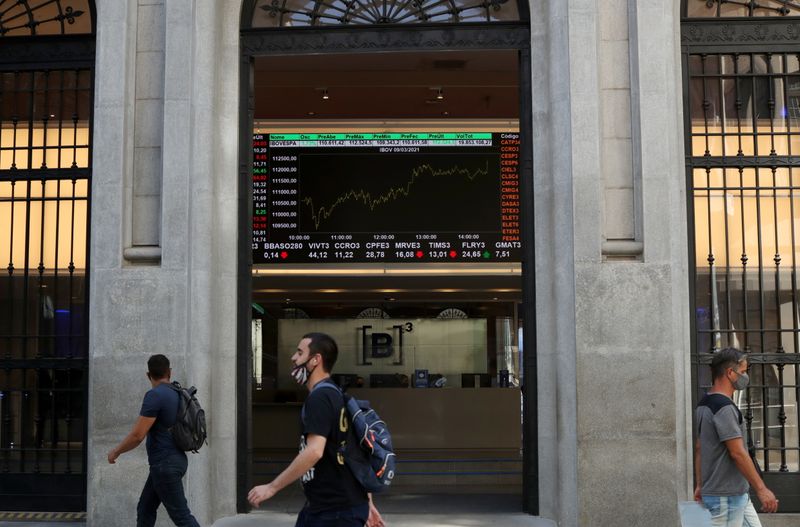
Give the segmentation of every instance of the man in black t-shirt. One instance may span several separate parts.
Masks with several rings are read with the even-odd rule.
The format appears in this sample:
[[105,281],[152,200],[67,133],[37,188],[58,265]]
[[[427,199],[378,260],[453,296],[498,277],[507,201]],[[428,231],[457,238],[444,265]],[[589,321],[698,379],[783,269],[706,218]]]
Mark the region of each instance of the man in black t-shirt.
[[292,376],[299,384],[307,386],[310,392],[301,412],[302,433],[299,453],[288,467],[269,484],[254,487],[247,497],[255,508],[295,480],[301,479],[307,502],[297,518],[297,527],[383,527],[384,524],[369,495],[351,473],[339,451],[339,446],[346,440],[350,423],[341,393],[334,387],[325,387],[332,382],[330,374],[338,356],[338,347],[330,336],[320,333],[309,333],[300,340],[297,350],[292,357],[293,368]]
[[137,447],[145,437],[150,470],[137,507],[137,527],[154,527],[156,520],[158,506],[163,504],[175,525],[179,527],[199,527],[197,520],[193,517],[189,509],[183,488],[182,479],[187,469],[187,458],[185,453],[176,446],[169,429],[176,421],[179,405],[179,393],[170,387],[171,371],[169,361],[165,355],[158,354],[149,357],[147,376],[153,388],[145,394],[139,417],[132,430],[121,443],[108,454],[108,462],[114,464],[120,455]]

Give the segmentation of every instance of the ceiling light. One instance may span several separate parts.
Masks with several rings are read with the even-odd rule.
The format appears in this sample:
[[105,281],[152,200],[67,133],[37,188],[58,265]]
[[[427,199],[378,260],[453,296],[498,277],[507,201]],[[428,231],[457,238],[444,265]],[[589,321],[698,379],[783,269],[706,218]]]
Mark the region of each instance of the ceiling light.
[[329,100],[330,96],[329,96],[327,88],[323,88],[322,91],[323,92],[322,97],[323,100]]
[[442,88],[438,88],[437,90],[436,99],[441,101],[442,100],[444,99],[443,91]]

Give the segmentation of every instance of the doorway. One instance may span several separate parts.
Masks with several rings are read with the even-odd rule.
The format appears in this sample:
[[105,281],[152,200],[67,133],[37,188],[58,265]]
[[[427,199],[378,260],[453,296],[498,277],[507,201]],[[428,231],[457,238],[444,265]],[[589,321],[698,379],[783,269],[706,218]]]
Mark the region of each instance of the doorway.
[[[248,486],[270,480],[296,455],[300,409],[305,393],[291,382],[289,359],[300,337],[308,331],[328,331],[340,344],[340,357],[334,370],[336,381],[358,397],[368,399],[389,424],[399,456],[398,478],[389,494],[422,497],[448,489],[450,495],[492,496],[512,509],[536,513],[538,490],[528,476],[535,451],[535,406],[520,391],[535,358],[533,347],[522,346],[526,339],[533,344],[533,277],[523,272],[523,262],[532,260],[532,213],[524,197],[532,179],[526,136],[530,126],[528,31],[518,43],[495,49],[461,49],[454,43],[435,51],[410,36],[420,30],[388,27],[375,35],[377,50],[367,53],[321,51],[302,53],[303,45],[279,49],[288,32],[243,32],[243,113],[242,188],[248,191],[241,204],[240,225],[252,239],[240,256],[240,342],[239,388],[246,424],[240,426],[240,509]],[[349,45],[362,45],[366,32],[350,29]],[[400,47],[392,34],[407,39]],[[328,33],[313,32],[309,40]]]

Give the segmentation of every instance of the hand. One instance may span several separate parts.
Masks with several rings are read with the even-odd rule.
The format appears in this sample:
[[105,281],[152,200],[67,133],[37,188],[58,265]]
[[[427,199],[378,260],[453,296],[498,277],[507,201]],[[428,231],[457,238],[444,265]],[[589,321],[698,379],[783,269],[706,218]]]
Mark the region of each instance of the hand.
[[370,499],[369,506],[369,513],[366,525],[366,527],[385,527],[385,524],[379,512]]
[[765,513],[773,513],[777,511],[778,507],[778,501],[775,496],[773,492],[768,489],[767,487],[763,487],[763,489],[756,492],[757,497],[760,502],[762,506],[761,511]]
[[116,464],[116,459],[119,457],[119,453],[118,455],[115,448],[114,450],[112,450],[108,453],[107,458],[109,464]]
[[694,492],[694,500],[697,502],[702,504],[701,488],[702,486],[698,484],[695,489]]
[[276,492],[271,485],[267,484],[265,485],[257,486],[252,489],[251,490],[248,495],[248,500],[252,506],[258,508],[260,504],[274,496]]

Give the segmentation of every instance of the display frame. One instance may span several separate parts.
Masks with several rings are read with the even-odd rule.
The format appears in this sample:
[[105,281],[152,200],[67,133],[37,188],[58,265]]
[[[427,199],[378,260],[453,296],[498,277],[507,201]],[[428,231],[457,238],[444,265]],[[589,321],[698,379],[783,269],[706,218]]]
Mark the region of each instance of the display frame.
[[[478,121],[427,132],[418,125],[397,123],[381,127],[361,124],[336,130],[329,127],[277,130],[267,122],[256,124],[253,134],[252,204],[253,220],[253,263],[260,267],[265,264],[424,264],[437,262],[520,263],[522,253],[518,125],[500,127]],[[412,214],[413,210],[425,210],[425,214]]]

